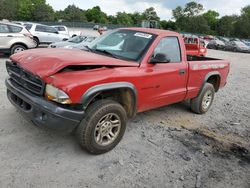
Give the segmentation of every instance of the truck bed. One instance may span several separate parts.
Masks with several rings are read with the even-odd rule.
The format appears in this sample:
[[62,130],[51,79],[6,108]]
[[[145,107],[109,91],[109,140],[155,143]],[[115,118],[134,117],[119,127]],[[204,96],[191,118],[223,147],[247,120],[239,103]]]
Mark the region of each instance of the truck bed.
[[190,61],[208,61],[221,60],[221,59],[214,58],[201,56],[195,56],[187,55],[187,60]]

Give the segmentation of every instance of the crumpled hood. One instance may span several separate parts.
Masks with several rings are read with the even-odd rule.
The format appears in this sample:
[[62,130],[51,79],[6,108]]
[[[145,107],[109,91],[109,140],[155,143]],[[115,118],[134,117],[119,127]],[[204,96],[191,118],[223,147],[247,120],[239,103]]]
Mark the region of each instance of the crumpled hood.
[[18,53],[11,56],[10,59],[18,64],[23,68],[42,78],[50,76],[58,72],[64,68],[68,66],[75,65],[97,65],[101,66],[128,67],[138,67],[139,65],[138,63],[121,60],[110,57],[89,52],[85,51],[78,50],[58,49],[32,49],[34,50],[29,50]]

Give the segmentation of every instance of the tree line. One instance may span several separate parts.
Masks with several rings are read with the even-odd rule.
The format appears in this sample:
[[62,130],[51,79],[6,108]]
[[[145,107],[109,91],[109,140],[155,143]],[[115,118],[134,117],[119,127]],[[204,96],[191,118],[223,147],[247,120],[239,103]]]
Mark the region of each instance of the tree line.
[[152,20],[157,21],[162,29],[167,29],[171,30],[195,33],[217,35],[231,37],[250,38],[250,5],[242,8],[240,15],[229,15],[220,17],[219,13],[213,10],[209,10],[205,12],[202,4],[193,1],[188,3],[183,7],[179,6],[172,10],[172,14],[173,16],[171,20],[161,20],[153,7],[151,7],[142,12],[127,13],[125,12],[119,12],[115,15],[109,15],[102,11],[100,7],[96,6],[90,9],[84,10],[74,5],[70,5],[63,10],[55,11],[50,5],[46,3],[46,0],[0,0],[0,20],[5,19],[23,21],[35,21],[39,22],[50,21],[58,21],[60,20],[72,22],[88,22],[104,24],[116,24],[128,26],[140,26],[143,20]]

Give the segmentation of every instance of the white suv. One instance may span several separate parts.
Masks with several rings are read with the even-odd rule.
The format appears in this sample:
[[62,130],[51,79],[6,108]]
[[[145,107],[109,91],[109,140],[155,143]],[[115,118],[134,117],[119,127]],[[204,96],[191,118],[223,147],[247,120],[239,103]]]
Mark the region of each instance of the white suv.
[[22,51],[26,49],[34,48],[36,47],[36,43],[34,42],[33,37],[29,31],[24,27],[23,26],[7,22],[0,22],[0,53],[13,54]]
[[24,26],[30,31],[33,36],[34,39],[37,44],[37,45],[42,44],[49,44],[54,42],[58,42],[68,40],[69,36],[62,34],[60,34],[56,28],[45,25],[32,23],[23,23]]
[[53,26],[50,26],[56,28],[59,33],[62,34],[63,34],[69,37],[69,32],[67,27],[62,25],[57,25]]

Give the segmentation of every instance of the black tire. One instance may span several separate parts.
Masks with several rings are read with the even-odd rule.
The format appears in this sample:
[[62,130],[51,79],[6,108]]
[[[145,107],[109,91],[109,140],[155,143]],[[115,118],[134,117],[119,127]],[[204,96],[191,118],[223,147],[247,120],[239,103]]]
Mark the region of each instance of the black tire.
[[28,49],[23,45],[14,45],[13,47],[12,45],[11,51],[11,55],[25,50]]
[[39,46],[40,42],[38,38],[36,37],[33,38],[33,39],[36,44],[36,48]]
[[[199,114],[203,114],[207,112],[211,106],[213,102],[215,91],[214,87],[213,85],[209,83],[205,83],[204,88],[203,86],[202,90],[199,95],[195,98],[191,99],[191,110],[196,113]],[[208,103],[204,104],[206,102],[204,102],[206,98],[205,97],[210,93],[211,98],[209,104]]]
[[[127,117],[126,111],[124,109],[120,104],[112,100],[108,100],[104,99],[106,100],[100,100],[95,102],[88,107],[85,118],[82,121],[78,127],[76,131],[76,135],[79,143],[82,147],[84,149],[88,151],[89,153],[94,154],[101,154],[107,152],[111,150],[119,143],[123,136],[126,129]],[[110,114],[115,114],[118,118],[119,116],[119,123],[120,125],[119,130],[116,137],[115,138],[111,143],[107,145],[103,145],[99,144],[96,140],[98,136],[97,135],[97,131],[96,129],[99,122],[102,121],[103,117],[107,116]],[[103,130],[102,129],[103,124],[99,125],[99,129]],[[103,137],[101,133],[102,141],[105,136],[104,135]]]

